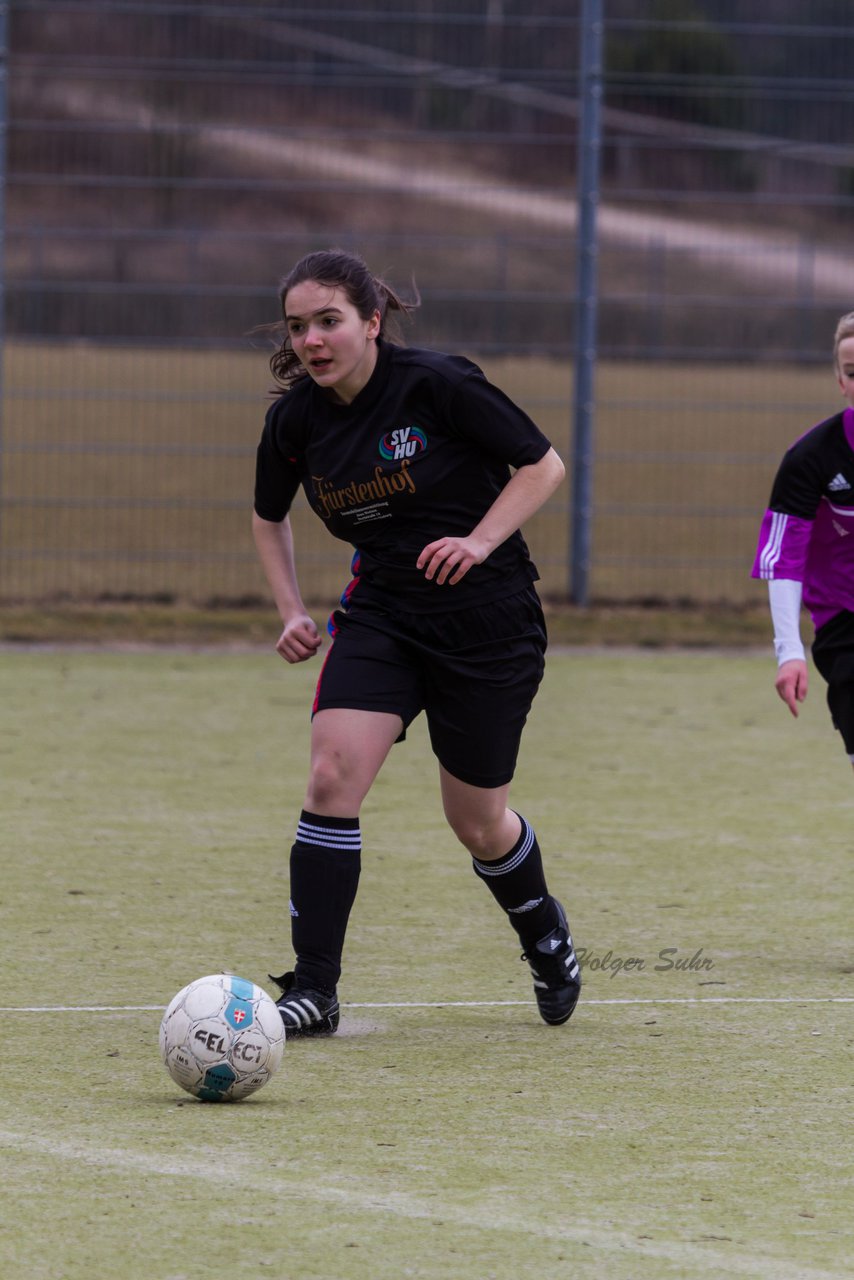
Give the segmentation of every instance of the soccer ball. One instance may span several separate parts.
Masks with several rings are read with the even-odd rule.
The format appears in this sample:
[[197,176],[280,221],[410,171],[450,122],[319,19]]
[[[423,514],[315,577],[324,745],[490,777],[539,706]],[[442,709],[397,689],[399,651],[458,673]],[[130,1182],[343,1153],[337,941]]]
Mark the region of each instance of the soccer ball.
[[284,1026],[278,1009],[269,995],[254,983],[229,974],[217,974],[196,979],[178,992],[167,1007],[160,1026],[159,1043],[161,1056],[172,1079],[186,1091],[205,1101],[236,1101],[262,1088],[280,1066],[285,1044]]

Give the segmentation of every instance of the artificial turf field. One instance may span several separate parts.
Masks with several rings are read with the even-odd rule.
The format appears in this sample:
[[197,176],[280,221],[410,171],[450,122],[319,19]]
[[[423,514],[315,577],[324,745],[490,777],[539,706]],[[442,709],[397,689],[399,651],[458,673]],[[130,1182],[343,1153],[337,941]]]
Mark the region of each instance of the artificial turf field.
[[287,856],[304,783],[313,664],[293,669],[267,653],[6,650],[0,653],[4,1080],[0,1113],[3,1177],[0,1274],[38,1280],[191,1280],[269,1276],[289,1280],[511,1280],[558,1275],[604,1280],[849,1277],[852,1241],[850,1144],[852,1007],[851,844],[854,778],[827,715],[818,678],[797,724],[774,697],[769,656],[555,652],[529,724],[512,800],[537,826],[552,888],[566,903],[585,965],[583,1001],[565,1028],[543,1026],[512,934],[441,819],[435,769],[421,724],[394,751],[363,812],[364,870],[345,957],[342,1026],[336,1038],[290,1043],[279,1075],[253,1098],[233,1106],[199,1104],[172,1084],[157,1056],[161,1008],[189,979],[225,968],[262,983],[287,965]]

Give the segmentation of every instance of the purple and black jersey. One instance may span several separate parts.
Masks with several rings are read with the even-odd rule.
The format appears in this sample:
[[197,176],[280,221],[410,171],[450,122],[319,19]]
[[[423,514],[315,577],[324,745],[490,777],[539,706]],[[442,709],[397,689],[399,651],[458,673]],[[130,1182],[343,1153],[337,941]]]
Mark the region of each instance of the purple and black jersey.
[[377,363],[369,381],[349,406],[335,402],[307,376],[273,404],[268,412],[257,455],[255,509],[260,518],[277,523],[285,517],[301,484],[311,507],[333,535],[357,549],[358,578],[352,589],[352,597],[395,603],[415,613],[467,607],[509,596],[525,588],[538,576],[521,533],[517,531],[453,587],[428,581],[415,564],[425,545],[444,536],[468,537],[508,482],[512,469],[539,462],[551,446],[530,418],[468,360],[429,351],[396,347],[380,340]]
[[812,428],[786,452],[774,481],[769,506],[763,520],[752,575],[755,579],[793,579],[803,583],[803,600],[817,629],[843,610],[854,611],[854,410],[850,407]]

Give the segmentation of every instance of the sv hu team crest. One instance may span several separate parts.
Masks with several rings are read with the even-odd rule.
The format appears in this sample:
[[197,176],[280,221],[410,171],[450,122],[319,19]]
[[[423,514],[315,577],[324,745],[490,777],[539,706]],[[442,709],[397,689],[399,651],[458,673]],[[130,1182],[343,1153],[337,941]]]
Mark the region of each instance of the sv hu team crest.
[[388,433],[380,440],[379,447],[380,456],[386,461],[397,461],[414,457],[418,453],[425,450],[427,446],[426,434],[416,426],[408,427],[395,429]]

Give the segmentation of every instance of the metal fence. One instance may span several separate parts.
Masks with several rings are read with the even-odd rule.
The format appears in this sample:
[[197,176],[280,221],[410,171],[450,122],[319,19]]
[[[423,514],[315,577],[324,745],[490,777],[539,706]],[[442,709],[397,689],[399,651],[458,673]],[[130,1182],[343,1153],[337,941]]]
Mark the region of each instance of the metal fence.
[[[16,0],[0,9],[6,21],[2,427],[0,435],[0,599],[145,597],[231,600],[265,592],[248,535],[254,451],[269,387],[266,341],[253,331],[276,318],[276,280],[303,251],[333,244],[354,248],[400,288],[414,278],[424,300],[409,341],[467,353],[519,399],[570,461],[577,264],[581,0],[437,0],[240,4],[192,0]],[[837,315],[854,307],[854,271],[849,226],[854,198],[851,67],[854,33],[848,0],[769,0],[754,18],[735,0],[604,0],[601,179],[597,221],[598,333],[592,473],[590,598],[757,599],[747,573],[775,462],[792,438],[837,407],[828,348]],[[573,517],[563,494],[528,529],[547,594],[568,593]],[[295,517],[307,594],[326,599],[337,593],[349,559],[301,509]]]

